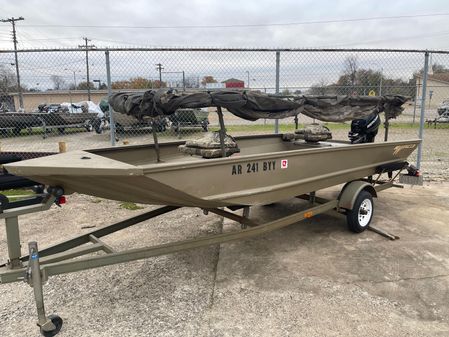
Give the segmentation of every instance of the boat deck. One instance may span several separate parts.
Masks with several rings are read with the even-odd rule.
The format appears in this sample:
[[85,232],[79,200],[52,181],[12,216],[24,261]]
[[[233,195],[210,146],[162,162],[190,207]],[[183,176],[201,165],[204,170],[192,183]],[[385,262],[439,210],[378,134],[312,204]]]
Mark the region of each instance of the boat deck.
[[[119,161],[128,164],[145,168],[150,166],[182,162],[194,162],[216,160],[214,159],[208,159],[198,156],[182,153],[178,150],[178,146],[184,144],[184,140],[179,142],[160,143],[160,152],[161,162],[157,163],[153,144],[149,145],[127,147],[110,149],[90,150],[91,153]],[[270,135],[262,136],[259,135],[255,136],[244,136],[235,138],[241,151],[232,155],[227,158],[237,158],[243,156],[263,154],[288,151],[335,147],[347,146],[350,142],[342,142],[334,141],[314,143],[307,143],[301,140],[295,141],[286,141],[282,140],[282,135]]]

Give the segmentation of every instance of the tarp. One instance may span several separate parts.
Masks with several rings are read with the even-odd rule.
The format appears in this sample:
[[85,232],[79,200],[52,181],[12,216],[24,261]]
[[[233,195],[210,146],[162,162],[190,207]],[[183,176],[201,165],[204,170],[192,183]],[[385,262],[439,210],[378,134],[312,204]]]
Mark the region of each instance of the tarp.
[[87,112],[92,113],[97,113],[97,116],[100,118],[104,116],[104,114],[99,105],[98,105],[91,101],[80,101],[82,102],[71,103],[65,102],[61,103],[62,108],[67,108],[67,110],[71,113],[82,113],[84,112],[82,108],[83,105],[87,110]]
[[252,121],[262,118],[273,119],[280,119],[301,114],[324,121],[333,122],[342,122],[364,117],[372,113],[384,112],[388,118],[396,118],[403,110],[402,106],[409,98],[401,95],[372,96],[298,96],[286,98],[277,97],[254,91],[238,90],[199,91],[191,92],[179,92],[173,89],[160,89],[158,90],[150,90],[143,93],[116,93],[109,98],[109,102],[115,111],[135,116],[139,118],[143,116],[157,117],[171,115],[179,108],[198,108],[220,106],[237,116]]

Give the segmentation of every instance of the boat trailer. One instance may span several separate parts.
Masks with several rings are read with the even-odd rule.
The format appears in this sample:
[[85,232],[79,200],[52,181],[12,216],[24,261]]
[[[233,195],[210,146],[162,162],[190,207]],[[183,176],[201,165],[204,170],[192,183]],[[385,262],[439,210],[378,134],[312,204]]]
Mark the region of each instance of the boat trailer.
[[[379,167],[377,179],[369,178],[348,182],[342,189],[337,199],[328,199],[318,197],[314,191],[297,197],[308,201],[308,207],[296,213],[262,224],[256,223],[249,218],[249,207],[245,206],[229,207],[233,210],[243,209],[243,217],[222,208],[213,208],[203,209],[204,214],[213,213],[241,224],[241,229],[213,235],[142,248],[117,251],[102,240],[103,237],[142,222],[176,210],[179,206],[164,206],[84,234],[41,250],[36,241],[28,242],[28,255],[22,255],[20,241],[18,216],[47,210],[54,204],[59,205],[64,202],[64,190],[57,188],[49,188],[45,193],[28,200],[10,201],[3,196],[0,201],[0,218],[5,219],[8,254],[8,261],[0,266],[0,283],[26,282],[33,288],[40,330],[43,336],[54,336],[60,331],[63,321],[58,315],[46,316],[43,295],[43,287],[50,276],[74,272],[184,251],[211,245],[252,238],[296,223],[302,220],[311,218],[316,215],[330,211],[346,214],[350,226],[350,218],[354,217],[363,222],[364,216],[369,216],[368,222],[364,222],[366,228],[370,228],[373,211],[372,197],[377,197],[377,193],[391,187],[404,187],[394,183],[394,180],[408,164],[404,162]],[[367,210],[359,200],[361,195],[371,202],[371,209]],[[399,238],[379,229],[371,228],[375,232],[392,239]],[[383,173],[388,173],[388,180],[380,180]],[[101,251],[105,254],[85,256],[88,254]],[[361,232],[364,228],[354,231]],[[393,176],[393,170],[398,172]]]

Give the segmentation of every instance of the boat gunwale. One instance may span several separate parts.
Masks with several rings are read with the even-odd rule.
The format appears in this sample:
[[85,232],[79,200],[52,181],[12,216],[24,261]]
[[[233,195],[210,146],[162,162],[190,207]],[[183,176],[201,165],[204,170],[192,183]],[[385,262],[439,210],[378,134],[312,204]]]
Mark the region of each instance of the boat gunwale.
[[[102,155],[102,153],[117,152],[126,151],[130,149],[142,149],[146,148],[153,149],[154,147],[154,143],[150,143],[146,144],[128,145],[111,147],[86,149],[83,151],[95,154]],[[260,138],[282,138],[282,134],[258,134],[254,135],[246,135],[232,137],[235,139],[238,140],[248,140]],[[158,144],[160,148],[164,147],[168,147],[176,145],[181,145],[185,144],[188,139],[184,140],[173,140],[161,142]]]
[[198,161],[178,161],[167,163],[155,163],[139,165],[134,165],[143,170],[143,174],[163,172],[188,168],[215,166],[221,164],[233,164],[245,161],[253,161],[283,157],[301,156],[313,153],[314,154],[333,151],[346,151],[352,148],[375,147],[385,147],[394,144],[397,145],[403,145],[413,143],[419,144],[422,141],[419,139],[414,139],[410,140],[393,141],[374,143],[352,144],[347,144],[347,146],[332,146],[320,148],[300,149],[281,151],[253,154],[235,157],[217,158],[210,159],[198,158]]

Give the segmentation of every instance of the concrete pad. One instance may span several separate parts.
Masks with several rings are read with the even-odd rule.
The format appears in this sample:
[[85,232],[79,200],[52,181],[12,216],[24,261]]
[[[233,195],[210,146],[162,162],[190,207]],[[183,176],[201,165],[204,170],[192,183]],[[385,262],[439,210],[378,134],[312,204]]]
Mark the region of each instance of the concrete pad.
[[[43,287],[48,313],[58,313],[65,321],[59,336],[193,336],[197,337],[244,336],[449,336],[449,184],[437,184],[418,188],[390,189],[380,193],[376,205],[374,224],[401,237],[399,241],[391,241],[369,231],[355,235],[347,231],[344,215],[325,214],[254,239],[189,251],[183,253],[54,277]],[[118,203],[80,195],[72,195],[67,206],[20,218],[23,246],[32,239],[40,242],[42,247],[85,232],[88,225],[97,227],[140,213],[120,208]],[[222,230],[222,219],[214,215],[204,216],[199,209],[182,209],[103,239],[115,248],[121,250],[217,233]],[[0,285],[0,316],[1,336],[40,336],[35,324],[36,318],[32,290],[26,283]],[[306,201],[289,200],[275,205],[253,208],[250,218],[263,222],[292,213],[304,207]],[[7,253],[4,231],[0,230],[0,255],[3,261]],[[226,220],[223,230],[238,230],[238,224]],[[332,189],[318,195],[326,197],[335,197],[339,190]],[[145,205],[143,211],[153,208]]]
[[[399,236],[401,240],[391,241],[370,231],[359,234],[353,234],[347,231],[344,216],[322,215],[255,239],[221,246],[216,281],[213,306],[208,314],[209,336],[449,336],[449,209],[449,184],[420,188],[390,189],[379,194],[373,224]],[[304,206],[304,201],[288,201],[280,204],[253,209],[252,217],[264,221],[290,213]],[[225,230],[235,227],[233,223],[225,222]],[[335,195],[337,190],[325,191],[327,196]]]
[[[56,313],[65,320],[59,337],[92,336],[98,337],[147,336],[195,336],[204,313],[210,306],[218,254],[218,245],[181,253],[52,277],[44,287],[44,298],[48,314]],[[131,211],[120,207],[116,202],[76,194],[68,197],[68,203],[61,208],[52,207],[49,211],[27,215],[20,218],[22,249],[26,249],[28,241],[37,240],[42,248],[91,230],[90,226],[100,227],[127,218],[155,207],[143,206],[143,210]],[[180,209],[106,237],[102,239],[118,251],[213,234],[221,231],[222,219],[214,215],[204,216],[199,209]],[[0,337],[41,336],[36,325],[37,318],[32,288],[24,283],[0,284]],[[0,256],[2,262],[6,260],[7,252],[5,233],[0,227]]]

